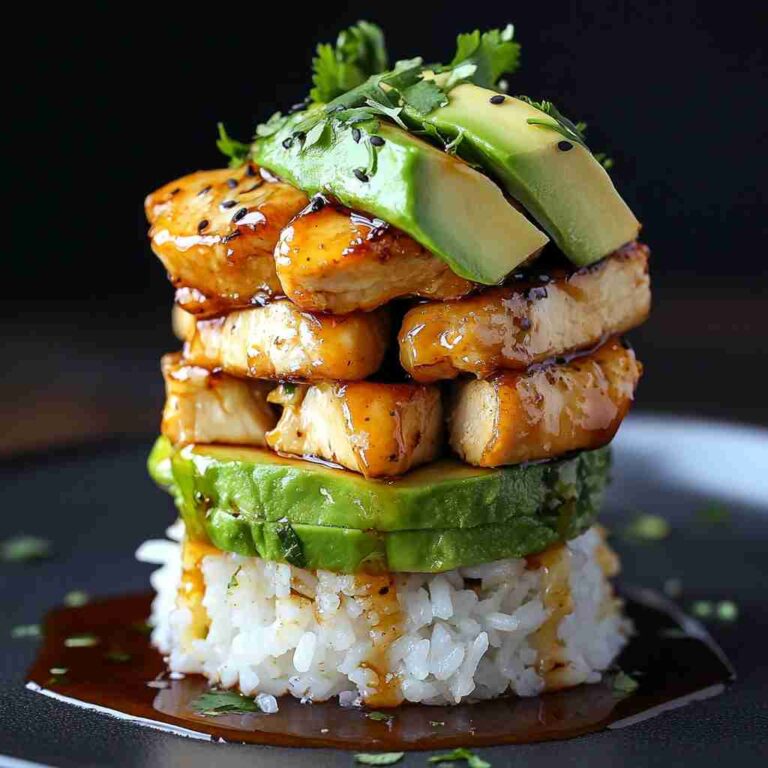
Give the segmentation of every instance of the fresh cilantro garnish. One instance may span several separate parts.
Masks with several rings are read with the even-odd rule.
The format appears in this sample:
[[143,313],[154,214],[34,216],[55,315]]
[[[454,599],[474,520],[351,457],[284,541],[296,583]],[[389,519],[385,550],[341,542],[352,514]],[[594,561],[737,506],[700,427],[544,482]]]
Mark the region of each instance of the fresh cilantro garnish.
[[369,719],[373,721],[391,723],[394,719],[393,715],[377,711],[367,712],[365,716]]
[[403,90],[401,95],[404,103],[416,111],[422,114],[428,114],[434,110],[448,103],[448,98],[443,90],[433,80],[421,80]]
[[233,573],[227,585],[227,593],[231,592],[231,591],[239,586],[238,576],[242,570],[242,565],[238,565],[237,569]]
[[51,552],[51,545],[50,541],[36,536],[25,535],[21,534],[10,538],[0,543],[0,561],[7,562],[23,562],[44,559],[50,556]]
[[643,513],[637,515],[626,529],[625,532],[627,536],[632,539],[646,541],[658,541],[666,538],[670,533],[671,528],[669,522],[663,517],[659,515]]
[[624,694],[628,694],[632,693],[638,689],[639,683],[632,676],[620,670],[614,677],[612,685],[614,691]]
[[485,760],[476,755],[468,749],[459,747],[450,752],[438,755],[430,756],[427,762],[440,764],[445,763],[461,761],[465,761],[468,768],[491,768],[491,764]]
[[360,20],[357,24],[341,32],[338,36],[335,46],[330,44],[319,44],[312,64],[313,70],[312,81],[314,86],[310,92],[310,99],[316,103],[326,103],[361,84],[370,76],[385,71],[388,67],[388,57],[383,32],[376,24]]
[[85,633],[83,634],[74,635],[65,639],[64,644],[66,647],[71,648],[92,647],[98,644],[101,641],[94,635]]
[[261,712],[261,708],[255,700],[235,691],[226,691],[212,690],[202,694],[191,703],[191,707],[198,713],[207,716],[216,716],[225,714],[236,713]]
[[11,636],[13,639],[38,638],[41,636],[41,629],[39,624],[27,624],[25,625],[20,625],[14,626],[11,630]]
[[132,655],[126,652],[118,650],[111,650],[104,654],[104,658],[112,662],[117,663],[127,663],[132,659]]
[[400,761],[404,757],[404,752],[391,752],[389,753],[359,753],[355,755],[355,761],[360,764],[374,766],[387,766],[392,765]]
[[223,123],[219,122],[218,127],[219,137],[216,142],[216,146],[220,152],[229,158],[229,167],[235,167],[242,165],[246,160],[250,149],[248,144],[235,140],[228,135]]
[[65,606],[70,607],[80,607],[88,603],[89,597],[87,593],[81,590],[74,590],[65,594],[63,601]]
[[266,138],[271,136],[278,132],[284,125],[288,118],[288,116],[284,116],[281,112],[276,112],[264,123],[258,124],[255,133],[256,138]]
[[516,97],[546,114],[551,119],[539,118],[528,118],[526,123],[557,131],[568,140],[586,147],[584,132],[587,126],[581,122],[574,123],[563,115],[550,100],[536,101],[524,95]]
[[476,68],[467,79],[480,86],[494,89],[502,75],[513,73],[518,68],[520,51],[520,45],[513,41],[514,29],[513,24],[508,24],[503,30],[495,29],[482,33],[478,29],[470,33],[460,34],[457,38],[457,49],[453,59],[448,68],[453,69],[462,65],[473,64]]
[[277,535],[283,550],[283,556],[286,562],[296,567],[302,568],[306,566],[306,560],[301,541],[292,526],[288,523],[280,523],[276,528]]

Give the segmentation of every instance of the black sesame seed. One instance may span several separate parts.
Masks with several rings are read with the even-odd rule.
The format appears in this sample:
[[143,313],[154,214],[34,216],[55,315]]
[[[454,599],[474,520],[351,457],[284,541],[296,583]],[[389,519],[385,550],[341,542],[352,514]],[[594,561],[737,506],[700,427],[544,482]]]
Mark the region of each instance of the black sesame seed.
[[282,142],[282,146],[286,149],[288,149],[292,147],[293,143],[293,138],[291,137],[286,137]]
[[355,176],[359,181],[363,182],[367,182],[369,179],[368,175],[361,169],[357,168],[353,172]]
[[238,182],[237,180],[233,178],[229,178],[226,182],[228,188],[233,189],[237,187],[238,186]]
[[353,128],[352,131],[352,136],[353,140],[357,143],[360,141],[361,135],[361,131],[357,128]]
[[197,225],[197,229],[199,233],[206,229],[209,225],[209,221],[206,219],[201,219]]
[[238,230],[234,230],[234,231],[225,236],[221,241],[226,244],[228,242],[241,236],[241,232]]
[[175,187],[170,193],[171,196],[174,196],[180,192],[182,190],[178,187]]
[[303,143],[306,137],[306,133],[302,131],[299,131],[294,134],[294,138],[300,142],[298,143]]
[[559,356],[555,357],[554,362],[559,365],[563,365],[567,363],[568,362],[566,357],[562,356]]
[[564,152],[571,150],[573,148],[573,144],[571,142],[564,140],[560,140],[557,145],[558,149]]
[[370,145],[378,147],[384,146],[385,141],[382,137],[378,136],[370,136]]
[[201,196],[208,193],[212,188],[211,184],[204,187],[197,193],[199,197],[200,196]]
[[311,199],[310,208],[311,212],[316,212],[320,210],[324,207],[326,201],[322,196],[317,196]]
[[221,203],[221,208],[225,209],[229,209],[233,207],[237,204],[237,200],[226,200]]
[[232,218],[232,222],[237,222],[246,216],[247,212],[247,208],[243,207],[236,212]]
[[246,171],[246,175],[249,177],[253,177],[257,175],[257,171],[252,165],[248,165]]
[[263,179],[253,185],[247,189],[243,190],[241,194],[247,194],[254,191],[259,188],[264,184],[264,183]]
[[505,100],[505,96],[502,94],[497,94],[489,98],[489,103],[496,105],[503,103]]

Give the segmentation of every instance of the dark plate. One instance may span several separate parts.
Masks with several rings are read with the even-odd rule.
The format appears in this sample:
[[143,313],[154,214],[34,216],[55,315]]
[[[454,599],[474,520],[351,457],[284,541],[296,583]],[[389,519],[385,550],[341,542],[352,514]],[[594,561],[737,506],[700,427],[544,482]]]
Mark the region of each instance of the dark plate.
[[[697,599],[737,601],[739,618],[733,624],[711,623],[710,628],[738,670],[739,680],[722,695],[628,727],[563,742],[481,750],[494,766],[588,765],[592,768],[621,764],[665,766],[715,765],[726,760],[743,768],[764,763],[768,730],[768,669],[763,652],[768,634],[768,430],[663,417],[637,416],[629,419],[616,442],[614,480],[603,519],[618,534],[634,513],[651,512],[663,515],[673,524],[671,536],[656,543],[630,543],[617,534],[613,539],[624,560],[624,581],[660,589],[670,577],[682,580],[681,606],[687,607]],[[170,503],[146,478],[143,462],[150,443],[142,445],[107,445],[6,463],[0,469],[2,496],[0,539],[23,531],[52,539],[56,555],[45,563],[0,565],[0,666],[0,765],[25,765],[12,758],[53,766],[261,767],[279,764],[286,767],[352,765],[352,755],[330,750],[291,750],[204,742],[157,731],[101,714],[69,706],[24,689],[24,674],[36,653],[36,640],[10,640],[11,626],[36,622],[70,590],[81,589],[97,596],[145,590],[149,569],[134,562],[133,552],[142,539],[158,536],[174,516]],[[730,510],[730,523],[707,523],[699,512],[717,503]],[[412,753],[399,766],[426,766],[424,753]]]

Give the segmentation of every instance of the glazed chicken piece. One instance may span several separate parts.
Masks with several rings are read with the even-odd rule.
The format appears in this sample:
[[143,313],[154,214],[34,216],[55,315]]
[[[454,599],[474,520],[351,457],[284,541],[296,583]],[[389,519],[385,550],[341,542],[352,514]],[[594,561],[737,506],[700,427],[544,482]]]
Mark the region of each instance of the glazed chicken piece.
[[317,196],[305,210],[282,231],[275,253],[278,278],[286,295],[302,309],[342,314],[357,310],[372,310],[396,298],[410,295],[434,299],[458,298],[467,294],[475,286],[451,271],[447,264],[429,252],[408,235],[378,219],[327,204]]
[[536,282],[521,280],[452,302],[426,303],[413,308],[404,317],[399,336],[401,364],[420,383],[454,378],[463,372],[485,377],[500,369],[519,370],[552,357],[593,347],[608,336],[623,333],[640,324],[648,315],[651,301],[647,246],[633,243],[592,266],[573,272],[562,270],[539,276]]
[[285,183],[265,180],[255,166],[249,165],[236,169],[222,169],[196,172],[167,184],[146,198],[145,211],[151,225],[150,234],[152,248],[165,266],[174,285],[189,290],[180,292],[176,299],[190,311],[212,313],[238,306],[246,306],[281,292],[275,272],[273,252],[281,230],[308,202],[302,192]]
[[188,363],[211,369],[218,368],[233,375],[259,379],[358,380],[373,374],[380,367],[388,342],[389,320],[385,309],[370,313],[356,313],[340,317],[303,312],[288,300],[278,300],[264,306],[234,311],[226,316],[189,322],[185,317],[179,328],[185,339],[184,356]]
[[556,457],[571,451],[597,448],[610,442],[630,407],[642,369],[633,352],[614,338],[589,355],[576,358],[567,363],[546,365],[523,372],[502,372],[486,380],[466,379],[457,384],[450,415],[450,444],[464,461],[477,466],[494,467]]
[[368,477],[377,477],[398,475],[435,458],[439,451],[443,422],[440,392],[437,387],[411,384],[390,384],[366,382],[325,382],[311,386],[284,384],[269,395],[269,401],[283,406],[283,412],[278,424],[266,437],[269,446],[278,453],[315,457],[338,464]]
[[267,403],[267,396],[275,383],[239,379],[218,371],[211,371],[184,363],[180,353],[164,355],[161,365],[166,389],[166,400],[162,421],[161,432],[175,444],[206,443],[240,444],[266,447],[265,435],[277,422],[277,411]]

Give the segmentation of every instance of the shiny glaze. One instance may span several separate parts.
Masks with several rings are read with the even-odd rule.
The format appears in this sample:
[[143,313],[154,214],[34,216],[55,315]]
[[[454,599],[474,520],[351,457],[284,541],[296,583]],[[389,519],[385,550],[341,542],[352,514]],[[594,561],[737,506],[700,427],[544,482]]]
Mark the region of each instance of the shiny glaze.
[[314,456],[371,477],[396,476],[437,457],[441,446],[442,430],[442,408],[439,390],[435,387],[411,384],[387,384],[364,381],[342,383],[325,382],[298,389],[287,400],[280,391],[270,396],[271,402],[279,403],[284,409],[278,425],[266,436],[269,446],[283,454],[298,456]]
[[275,271],[273,253],[280,231],[308,202],[302,192],[285,183],[264,180],[255,166],[244,166],[236,169],[220,169],[196,172],[171,182],[148,196],[145,203],[152,247],[165,266],[174,285],[195,290],[180,294],[181,303],[190,310],[201,309],[210,313],[214,306],[222,310],[251,303],[282,292]]
[[632,350],[626,348],[614,337],[589,355],[573,358],[566,362],[536,366],[524,372],[500,372],[485,380],[465,379],[456,385],[451,412],[450,444],[463,460],[478,466],[492,467],[556,457],[572,451],[597,448],[611,441],[630,407],[642,369]]
[[303,309],[341,314],[357,310],[372,310],[396,298],[410,295],[435,299],[459,298],[473,289],[473,284],[453,273],[448,266],[403,232],[381,221],[324,202],[322,198],[315,198],[306,209],[282,231],[275,253],[277,275],[287,296]]
[[[149,614],[151,595],[113,598],[79,608],[54,610],[47,618],[43,646],[27,677],[34,689],[46,691],[86,707],[97,706],[165,728],[229,741],[286,746],[314,746],[369,751],[392,751],[510,744],[565,739],[621,725],[628,718],[658,715],[660,706],[706,694],[714,695],[734,677],[731,668],[717,654],[706,637],[681,639],[662,634],[663,630],[679,627],[661,598],[643,593],[626,603],[638,633],[618,662],[640,680],[640,689],[629,696],[620,696],[608,682],[559,691],[528,699],[507,698],[453,707],[434,707],[404,704],[394,711],[391,723],[367,719],[365,709],[341,708],[334,702],[306,705],[292,698],[281,698],[277,715],[235,714],[209,718],[195,713],[190,704],[208,685],[199,675],[179,680],[168,680],[162,659],[136,627]],[[94,647],[64,648],[64,638],[79,633],[94,633],[101,641]],[[116,650],[130,654],[129,663],[116,663],[105,656],[105,652]],[[50,668],[67,667],[66,676],[52,678]]]
[[650,310],[650,286],[648,272],[648,248],[635,243],[592,266],[573,272],[561,269],[547,275],[546,282],[529,282],[526,278],[455,301],[423,303],[405,314],[399,336],[401,365],[419,382],[456,378],[462,371],[484,378],[500,368],[518,370],[567,352],[591,347],[608,335],[622,333],[642,322]]
[[381,363],[387,346],[389,326],[388,317],[385,309],[370,313],[354,313],[346,316],[316,315],[300,310],[287,300],[279,300],[260,307],[234,311],[224,317],[196,321],[188,316],[178,326],[185,339],[184,357],[189,363],[209,368],[219,368],[234,375],[260,379],[353,380],[365,378],[375,372]]
[[222,372],[185,364],[180,353],[166,355],[162,358],[161,367],[165,383],[166,398],[160,431],[176,445],[195,443],[216,443],[266,446],[265,433],[274,427],[278,416],[267,400],[267,395],[275,384],[236,378]]
[[362,589],[365,595],[362,599],[369,624],[371,625],[370,636],[373,646],[372,651],[363,664],[374,673],[375,681],[372,686],[373,690],[364,697],[366,706],[374,709],[378,707],[388,708],[397,706],[402,703],[403,699],[398,678],[389,672],[390,665],[388,656],[391,645],[401,636],[404,618],[397,598],[395,580],[391,574],[377,575],[358,574],[355,578],[356,589]]

